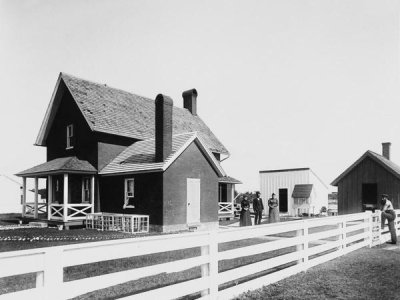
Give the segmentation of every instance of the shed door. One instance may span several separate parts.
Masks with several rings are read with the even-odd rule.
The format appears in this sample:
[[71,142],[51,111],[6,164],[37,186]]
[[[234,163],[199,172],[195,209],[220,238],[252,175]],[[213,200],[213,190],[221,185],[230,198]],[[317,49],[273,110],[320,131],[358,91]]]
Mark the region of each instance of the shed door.
[[289,212],[288,211],[288,189],[279,189],[279,200],[278,198],[279,204],[279,211],[283,213]]
[[200,179],[188,178],[187,179],[187,222],[188,224],[193,223],[199,223],[200,221]]

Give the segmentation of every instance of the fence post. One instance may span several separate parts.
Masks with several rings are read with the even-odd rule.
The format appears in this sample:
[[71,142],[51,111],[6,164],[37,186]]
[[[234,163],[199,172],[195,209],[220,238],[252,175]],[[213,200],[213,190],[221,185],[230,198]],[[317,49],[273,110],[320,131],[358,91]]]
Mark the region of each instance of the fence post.
[[[205,264],[201,265],[201,277],[208,277],[210,274],[210,257],[208,260],[209,262]],[[209,256],[210,244],[202,246],[201,247],[201,256]],[[209,294],[209,290],[204,290],[200,292],[202,297],[207,295]]]
[[45,253],[44,264],[44,271],[40,272],[37,272],[36,279],[36,287],[38,288],[43,287],[44,291],[44,299],[52,300],[53,299],[59,299],[63,297],[63,259],[62,255],[63,251],[61,247],[54,247],[52,248],[47,248]]
[[208,285],[208,290],[201,291],[201,296],[203,297],[208,295],[208,299],[217,299],[218,293],[218,238],[218,234],[216,230],[211,230],[213,231],[209,231],[209,241],[207,245],[201,246],[201,255],[208,255],[208,263],[201,266],[201,277],[208,277],[209,282]]
[[210,231],[210,238],[209,249],[210,261],[209,267],[210,291],[209,295],[210,299],[217,299],[218,293],[218,262],[219,264],[218,257],[218,232],[217,230],[214,230]]
[[297,244],[296,247],[296,252],[300,252],[302,253],[301,257],[297,262],[297,264],[303,264],[303,268],[305,271],[308,267],[307,268],[308,262],[308,226],[309,228],[308,221],[306,221],[306,220],[302,222],[302,228],[297,230],[296,231],[296,237],[302,237],[301,239],[301,243]]
[[341,228],[340,233],[341,231],[340,237],[341,235],[341,250],[344,252],[346,249],[347,242],[346,233],[346,219],[343,219],[340,224]]

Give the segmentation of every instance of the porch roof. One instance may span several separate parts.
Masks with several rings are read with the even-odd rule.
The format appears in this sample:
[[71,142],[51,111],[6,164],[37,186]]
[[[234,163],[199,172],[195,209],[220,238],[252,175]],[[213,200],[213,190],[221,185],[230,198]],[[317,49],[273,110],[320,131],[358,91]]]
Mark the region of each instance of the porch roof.
[[238,184],[242,184],[242,182],[232,177],[228,176],[224,176],[219,178],[219,183],[223,183]]
[[88,161],[77,159],[79,158],[72,156],[74,157],[68,157],[58,158],[33,167],[18,173],[15,175],[22,177],[37,176],[54,174],[67,173],[94,174],[98,172]]

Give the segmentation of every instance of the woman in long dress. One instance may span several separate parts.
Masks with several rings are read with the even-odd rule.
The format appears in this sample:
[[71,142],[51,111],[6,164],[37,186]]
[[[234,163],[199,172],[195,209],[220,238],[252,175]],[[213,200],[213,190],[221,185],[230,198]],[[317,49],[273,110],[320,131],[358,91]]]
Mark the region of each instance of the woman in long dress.
[[273,193],[271,198],[268,200],[269,212],[269,223],[279,222],[280,221],[279,212],[279,203],[277,198],[275,198],[275,194]]
[[240,226],[250,226],[252,225],[251,221],[250,212],[249,210],[250,204],[246,197],[245,196],[241,202],[240,222]]

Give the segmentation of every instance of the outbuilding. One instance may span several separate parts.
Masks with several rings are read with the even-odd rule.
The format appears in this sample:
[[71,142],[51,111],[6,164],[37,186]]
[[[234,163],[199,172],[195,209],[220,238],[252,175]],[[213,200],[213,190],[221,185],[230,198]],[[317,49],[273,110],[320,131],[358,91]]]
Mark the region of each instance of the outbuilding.
[[297,168],[293,169],[265,170],[259,172],[260,176],[260,190],[266,210],[268,214],[268,207],[267,203],[273,192],[279,200],[279,208],[280,214],[289,216],[310,215],[315,215],[320,213],[322,207],[328,207],[328,186],[309,168]]
[[396,209],[400,207],[400,167],[390,160],[390,149],[391,143],[382,143],[382,155],[376,153],[372,151],[368,150],[356,161],[334,180],[331,184],[338,187],[338,214],[346,214],[362,212],[366,210],[373,210],[379,207],[379,200],[382,193],[388,194],[391,201]]

